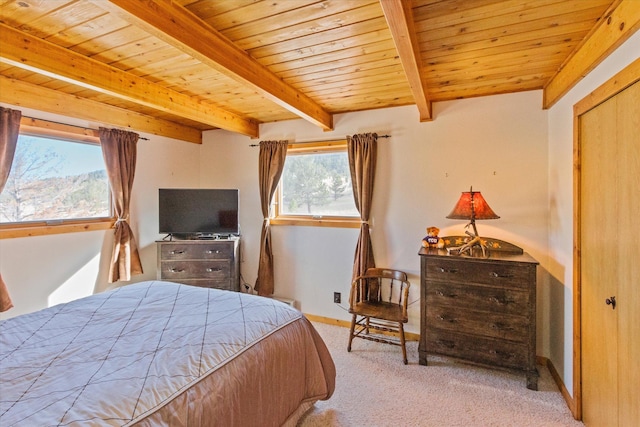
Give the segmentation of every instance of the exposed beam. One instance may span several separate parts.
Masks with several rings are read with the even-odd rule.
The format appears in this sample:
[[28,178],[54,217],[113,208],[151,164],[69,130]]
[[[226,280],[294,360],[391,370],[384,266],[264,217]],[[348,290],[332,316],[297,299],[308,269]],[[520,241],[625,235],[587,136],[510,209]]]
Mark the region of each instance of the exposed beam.
[[543,108],[548,109],[554,104],[612,52],[640,28],[640,0],[621,0],[615,9],[607,11],[597,26],[587,38],[562,66],[546,85],[543,92]]
[[144,29],[154,36],[170,44],[228,77],[247,85],[262,95],[289,111],[326,130],[333,130],[333,116],[308,96],[294,88],[253,58],[245,51],[233,44],[230,40],[179,4],[172,0],[109,0],[109,4],[102,0],[92,0],[97,6],[117,14],[129,22]]
[[140,131],[199,144],[202,142],[202,134],[200,130],[116,107],[28,83],[0,76],[0,102],[81,119],[92,122]]
[[407,78],[420,115],[420,121],[427,121],[432,120],[432,104],[429,98],[427,85],[421,74],[421,63],[419,45],[415,33],[411,0],[379,0],[389,27],[405,73]]
[[256,122],[226,111],[197,99],[166,88],[130,73],[121,70],[15,29],[4,24],[0,24],[0,42],[3,46],[0,50],[0,61],[21,68],[87,88],[122,99],[212,126],[254,137],[258,136],[258,126]]

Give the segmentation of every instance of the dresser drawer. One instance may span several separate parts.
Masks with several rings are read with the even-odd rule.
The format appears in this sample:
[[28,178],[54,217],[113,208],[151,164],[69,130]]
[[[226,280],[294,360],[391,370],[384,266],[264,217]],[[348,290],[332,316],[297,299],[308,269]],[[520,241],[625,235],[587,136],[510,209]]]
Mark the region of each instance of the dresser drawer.
[[461,262],[447,259],[430,259],[427,263],[426,272],[426,276],[430,281],[451,282],[474,283],[515,288],[528,289],[531,283],[530,268],[512,263]]
[[487,364],[509,368],[515,368],[524,369],[530,365],[528,358],[529,348],[526,344],[516,343],[504,340],[475,336],[471,336],[455,332],[447,331],[441,331],[434,329],[428,329],[426,333],[427,344],[429,351],[438,354],[456,357],[479,363]]
[[232,243],[226,244],[178,244],[164,244],[160,245],[160,256],[161,260],[183,260],[194,259],[198,260],[205,259],[229,259],[233,257],[233,250],[234,248]]
[[527,317],[523,315],[510,315],[499,313],[470,310],[460,310],[456,308],[436,305],[430,305],[427,309],[426,320],[428,329],[439,329],[443,335],[446,335],[446,331],[465,331],[466,333],[493,338],[504,339],[515,342],[526,344],[528,340],[528,332],[529,322]]
[[228,279],[230,276],[230,263],[225,260],[209,260],[205,261],[163,261],[160,263],[161,273],[161,278],[172,281],[178,281],[182,279],[202,278],[207,279]]
[[521,315],[526,313],[529,302],[529,293],[519,289],[469,285],[454,283],[433,283],[429,280],[426,284],[426,301],[428,306],[442,306],[454,308],[460,311],[469,310],[474,310],[500,313],[505,314]]
[[237,290],[232,280],[226,279],[182,279],[178,280],[173,280],[177,283],[194,286],[209,288],[214,288],[224,290]]

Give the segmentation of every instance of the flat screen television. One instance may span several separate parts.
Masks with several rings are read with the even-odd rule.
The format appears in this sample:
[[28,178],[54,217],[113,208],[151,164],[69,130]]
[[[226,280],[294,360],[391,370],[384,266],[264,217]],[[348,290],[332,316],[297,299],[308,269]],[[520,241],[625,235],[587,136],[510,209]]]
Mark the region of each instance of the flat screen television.
[[178,237],[191,238],[210,238],[222,235],[239,235],[240,231],[238,211],[239,199],[239,190],[235,189],[159,189],[159,233]]

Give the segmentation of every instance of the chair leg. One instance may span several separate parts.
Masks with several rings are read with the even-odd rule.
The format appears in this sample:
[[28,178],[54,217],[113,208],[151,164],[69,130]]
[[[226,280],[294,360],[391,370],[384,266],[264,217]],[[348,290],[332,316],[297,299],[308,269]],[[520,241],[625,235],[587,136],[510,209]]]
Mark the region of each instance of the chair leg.
[[349,352],[351,352],[351,348],[352,340],[354,336],[354,332],[355,328],[357,314],[353,314],[350,328],[350,332],[347,350]]
[[408,363],[406,348],[404,331],[402,322],[399,322],[399,326],[400,338],[403,356],[403,361],[406,366]]

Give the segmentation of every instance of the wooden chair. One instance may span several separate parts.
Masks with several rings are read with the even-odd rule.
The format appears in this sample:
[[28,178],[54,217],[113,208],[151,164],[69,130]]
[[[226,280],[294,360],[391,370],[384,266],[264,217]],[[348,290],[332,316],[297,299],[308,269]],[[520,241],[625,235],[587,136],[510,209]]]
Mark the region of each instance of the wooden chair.
[[358,277],[352,282],[349,300],[350,304],[349,312],[352,313],[349,341],[347,349],[350,353],[353,338],[361,338],[382,343],[401,346],[404,364],[408,364],[403,324],[408,321],[407,312],[407,303],[410,284],[407,278],[407,274],[401,271],[384,268],[369,268],[364,275]]

